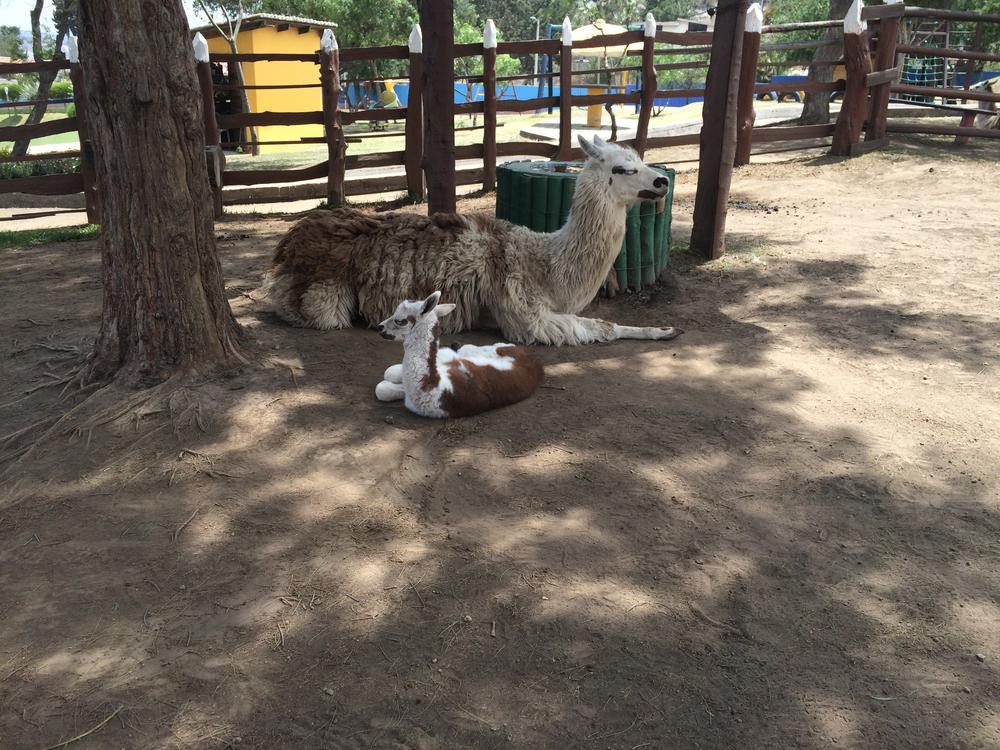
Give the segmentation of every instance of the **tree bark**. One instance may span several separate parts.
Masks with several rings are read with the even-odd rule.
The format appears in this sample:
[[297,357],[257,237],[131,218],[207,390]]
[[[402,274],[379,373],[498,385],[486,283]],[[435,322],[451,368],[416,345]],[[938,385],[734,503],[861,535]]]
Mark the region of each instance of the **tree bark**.
[[[37,73],[39,82],[37,92],[34,98],[38,101],[33,107],[24,124],[33,125],[41,122],[47,110],[49,93],[52,85],[57,77],[58,71],[41,71]],[[41,26],[40,21],[44,0],[36,0],[35,5],[30,13],[32,36],[33,57],[36,62],[44,59],[41,36]],[[57,28],[57,35],[55,41],[55,47],[51,59],[55,61],[66,59],[61,50],[68,29],[64,25]],[[23,156],[27,154],[31,139],[24,139],[15,142],[11,151],[11,156]]]
[[96,156],[97,183],[103,198],[102,244],[104,297],[101,326],[92,356],[90,374],[93,379],[116,377],[123,382],[148,386],[177,374],[201,372],[246,361],[242,332],[228,305],[215,246],[210,191],[204,149],[203,113],[186,18],[180,0],[86,0],[80,10],[81,67],[88,95],[87,108]]
[[[830,114],[830,100],[831,92],[811,92],[806,94],[802,113],[799,120],[800,124],[820,124],[829,122]],[[829,82],[833,80],[834,65],[824,64],[822,65],[810,65],[808,72],[808,81]],[[826,63],[837,60],[841,57],[843,49],[841,44],[820,47],[816,50],[814,61]],[[851,6],[852,0],[830,0],[829,20],[842,20]],[[825,40],[843,40],[843,26],[839,25],[826,30]]]

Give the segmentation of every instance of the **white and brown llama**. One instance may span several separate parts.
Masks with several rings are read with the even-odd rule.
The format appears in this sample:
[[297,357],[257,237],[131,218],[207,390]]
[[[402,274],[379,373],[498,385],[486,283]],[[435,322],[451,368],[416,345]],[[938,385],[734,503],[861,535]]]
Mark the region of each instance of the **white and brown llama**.
[[456,304],[438,304],[442,293],[438,290],[424,300],[401,302],[392,315],[377,326],[383,337],[403,341],[404,355],[402,364],[393,365],[385,371],[384,380],[376,386],[376,397],[383,401],[404,400],[407,408],[418,415],[435,418],[466,417],[519,402],[533,394],[544,380],[544,369],[528,349],[503,343],[486,346],[465,345],[457,350],[439,347],[441,319],[455,312]]
[[437,289],[457,308],[442,324],[446,333],[470,329],[482,313],[489,313],[507,339],[523,344],[573,345],[621,339],[671,339],[683,332],[675,327],[633,327],[577,316],[597,295],[623,243],[627,208],[640,200],[658,200],[668,192],[668,178],[644,165],[635,150],[580,137],[580,144],[588,158],[577,179],[573,203],[567,223],[554,233],[539,233],[487,215],[436,214],[429,217],[403,213],[378,214],[348,208],[315,211],[299,221],[279,243],[262,288],[280,317],[294,325],[328,329],[347,328],[357,316],[372,326],[390,314],[399,299],[419,299]]

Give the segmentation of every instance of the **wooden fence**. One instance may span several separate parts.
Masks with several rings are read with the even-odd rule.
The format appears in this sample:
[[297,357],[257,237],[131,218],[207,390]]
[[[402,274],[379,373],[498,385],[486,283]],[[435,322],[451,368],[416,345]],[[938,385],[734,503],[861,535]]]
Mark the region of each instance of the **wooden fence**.
[[[455,58],[481,57],[483,74],[452,77],[461,84],[482,84],[483,98],[432,111],[423,106],[427,77],[421,33],[417,27],[406,45],[338,49],[331,33],[316,54],[207,54],[207,47],[197,57],[204,112],[205,140],[217,215],[223,211],[224,187],[306,183],[310,191],[286,191],[286,200],[322,194],[334,207],[353,195],[406,191],[416,199],[424,198],[428,188],[454,192],[456,185],[475,184],[493,190],[498,159],[523,156],[568,160],[582,156],[573,140],[573,108],[595,105],[631,105],[639,110],[635,136],[625,141],[640,151],[695,145],[722,150],[723,131],[656,136],[649,131],[658,97],[712,97],[708,88],[660,89],[656,74],[670,70],[708,70],[714,32],[665,33],[648,21],[643,28],[575,43],[549,40],[499,42],[489,23],[482,43],[453,45]],[[851,156],[886,146],[890,132],[956,135],[961,141],[970,137],[998,138],[1000,131],[972,127],[971,117],[988,111],[985,106],[1000,102],[1000,94],[977,90],[963,89],[909,85],[898,82],[903,55],[932,55],[972,63],[1000,62],[1000,55],[984,51],[898,44],[898,30],[905,19],[943,18],[982,25],[1000,23],[1000,16],[944,11],[890,4],[865,7],[856,19],[847,18],[844,41],[824,39],[768,43],[771,35],[840,25],[840,21],[764,26],[750,12],[740,48],[735,164],[747,164],[758,145],[770,151],[830,146],[832,153]],[[80,173],[0,180],[0,193],[85,194],[88,219],[99,222],[100,201],[94,186],[94,156],[87,131],[85,94],[78,63],[0,63],[0,75],[67,68],[73,81],[77,116],[28,126],[0,127],[0,142],[78,131],[81,149],[0,159],[0,163],[67,157],[80,158]],[[316,66],[315,84],[289,83],[288,88],[320,88],[322,105],[314,111],[215,114],[216,92],[240,87],[212,82],[212,63],[308,62]],[[309,166],[289,169],[231,169],[225,163],[219,131],[265,126],[307,125],[321,126],[321,136],[261,141],[261,145],[327,145],[327,159]],[[350,109],[343,107],[343,64],[375,60],[407,65],[408,106],[385,109]],[[764,93],[821,92],[843,94],[844,102],[836,124],[756,126],[755,103]],[[625,46],[641,64],[602,68],[601,74],[638,73],[641,82],[634,91],[574,94],[574,82],[595,70],[572,70],[574,51]],[[846,79],[832,81],[761,82],[757,73],[794,65],[770,54],[844,44],[843,58],[813,64],[846,67]],[[428,133],[451,135],[453,144],[456,115],[482,116],[482,142],[453,147],[454,159],[481,162],[481,167],[454,171],[453,183],[441,178],[444,169],[424,154]],[[955,126],[919,122],[895,123],[888,119],[894,94],[941,98],[943,104],[925,103],[951,112],[951,101],[969,101],[983,105],[960,108],[961,122]],[[520,141],[497,142],[499,114],[550,111],[559,119],[556,142]],[[345,134],[344,125],[385,120],[404,121],[405,149],[352,155],[350,146],[362,139],[385,137],[383,133]],[[559,63],[536,76],[497,76],[497,56],[539,54]],[[549,80],[548,94],[518,101],[497,97],[497,83],[512,80]],[[359,169],[385,168],[386,174],[358,174]],[[662,63],[676,55],[699,59]],[[12,219],[43,214],[15,214]],[[282,199],[260,196],[260,202]]]

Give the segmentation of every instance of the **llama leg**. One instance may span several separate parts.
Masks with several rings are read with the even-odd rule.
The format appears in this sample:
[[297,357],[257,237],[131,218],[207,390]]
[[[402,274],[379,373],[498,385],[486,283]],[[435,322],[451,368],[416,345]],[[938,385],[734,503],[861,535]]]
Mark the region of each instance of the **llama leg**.
[[350,327],[353,314],[357,304],[356,295],[350,287],[342,283],[333,281],[325,281],[312,284],[302,295],[301,302],[302,316],[313,326],[321,330],[339,329]]
[[403,380],[403,366],[401,363],[393,365],[386,369],[383,378],[386,381],[397,384],[402,384]]
[[387,380],[383,380],[375,387],[375,394],[377,399],[385,402],[401,400],[405,398],[405,390],[401,383],[393,383]]
[[577,345],[598,342],[604,342],[623,338],[638,339],[654,339],[665,340],[674,338],[682,333],[679,328],[668,328],[621,326],[607,321],[564,314],[547,312],[539,315],[531,325],[529,329],[535,342],[552,345]]

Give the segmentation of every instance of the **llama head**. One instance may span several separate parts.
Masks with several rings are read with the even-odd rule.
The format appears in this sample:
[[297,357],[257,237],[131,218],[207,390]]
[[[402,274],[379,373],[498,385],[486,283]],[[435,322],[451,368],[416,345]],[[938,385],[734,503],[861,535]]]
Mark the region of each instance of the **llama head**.
[[629,205],[641,200],[656,200],[666,195],[669,188],[669,178],[645,165],[640,157],[633,149],[608,143],[595,134],[593,141],[588,141],[582,136],[578,136],[580,146],[588,157],[584,171],[595,175],[609,186],[610,192],[624,204]]
[[403,341],[413,331],[419,329],[433,329],[434,325],[438,319],[452,312],[455,308],[456,304],[438,304],[441,296],[441,291],[436,291],[424,300],[406,300],[401,302],[393,314],[377,326],[377,329],[384,338]]

